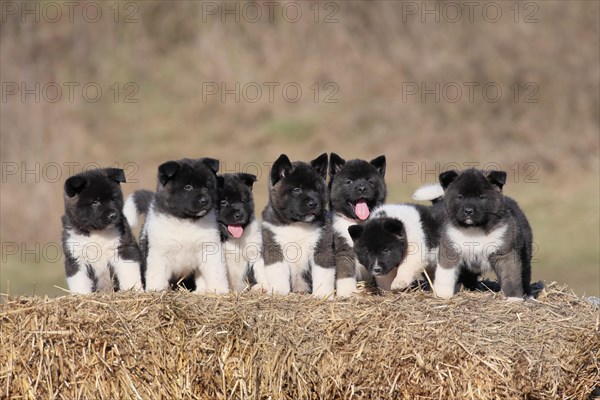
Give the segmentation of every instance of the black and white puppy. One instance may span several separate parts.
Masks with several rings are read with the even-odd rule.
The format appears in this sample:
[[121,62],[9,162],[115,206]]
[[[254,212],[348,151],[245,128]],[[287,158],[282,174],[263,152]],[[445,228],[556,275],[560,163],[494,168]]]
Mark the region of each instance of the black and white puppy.
[[434,290],[439,297],[449,298],[454,295],[461,270],[476,276],[491,270],[497,275],[503,294],[509,298],[522,299],[530,294],[532,243],[532,231],[524,214],[516,202],[502,193],[502,189],[506,181],[506,173],[502,171],[482,171],[474,169],[469,169],[462,172],[450,171],[440,174],[439,179],[444,192],[443,201],[447,218],[442,229]]
[[218,176],[218,187],[219,211],[217,220],[219,224],[223,243],[223,250],[227,267],[227,272],[229,287],[239,293],[251,285],[257,285],[256,289],[268,290],[268,285],[264,268],[264,261],[262,257],[262,238],[260,222],[255,218],[252,188],[257,176],[251,174],[243,173],[231,173]]
[[379,156],[369,162],[357,159],[346,161],[336,154],[331,152],[329,171],[330,175],[329,190],[330,206],[334,238],[334,249],[336,269],[336,294],[340,297],[346,297],[357,291],[357,280],[369,280],[370,276],[367,270],[357,259],[353,249],[353,243],[348,230],[350,226],[367,220],[374,209],[384,203],[386,196],[385,172],[386,166],[385,156]]
[[141,269],[141,253],[122,211],[123,199],[120,183],[126,182],[123,169],[108,168],[88,171],[72,176],[66,180],[64,187],[64,197],[65,213],[62,218],[63,229],[62,238],[65,261],[66,279],[71,292],[85,294],[97,291],[135,289],[142,290]]
[[335,286],[335,270],[332,247],[332,232],[327,220],[327,189],[325,181],[327,173],[328,157],[325,153],[308,163],[297,161],[292,163],[286,155],[282,154],[272,166],[269,183],[269,202],[263,212],[263,253],[267,278],[274,293],[286,294],[292,292],[311,292],[318,297],[325,297],[333,294]]
[[145,262],[143,266],[143,276],[146,290],[151,291],[168,289],[172,283],[193,274],[196,292],[228,293],[228,285],[226,267],[222,250],[221,236],[217,218],[217,173],[220,161],[210,158],[199,158],[164,162],[158,169],[158,180],[156,193],[152,196],[147,191],[137,192],[127,200],[125,207],[127,218],[137,219],[137,211],[143,211],[150,197],[147,214],[140,238],[141,248]]
[[412,204],[400,204],[396,205],[384,205],[374,210],[370,219],[364,225],[354,225],[349,227],[349,233],[354,242],[354,249],[359,261],[375,279],[378,287],[384,290],[401,290],[408,287],[426,271],[432,280],[436,268],[439,240],[439,222],[434,218],[431,207]]

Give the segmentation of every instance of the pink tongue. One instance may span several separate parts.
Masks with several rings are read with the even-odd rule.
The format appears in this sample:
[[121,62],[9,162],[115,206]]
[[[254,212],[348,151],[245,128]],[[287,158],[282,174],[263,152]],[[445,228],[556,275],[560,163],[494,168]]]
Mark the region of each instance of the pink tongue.
[[360,220],[366,220],[369,216],[370,212],[367,204],[365,200],[360,200],[356,202],[355,207],[355,213]]
[[239,238],[242,236],[243,232],[243,227],[240,225],[227,225],[227,228],[230,234],[235,238]]

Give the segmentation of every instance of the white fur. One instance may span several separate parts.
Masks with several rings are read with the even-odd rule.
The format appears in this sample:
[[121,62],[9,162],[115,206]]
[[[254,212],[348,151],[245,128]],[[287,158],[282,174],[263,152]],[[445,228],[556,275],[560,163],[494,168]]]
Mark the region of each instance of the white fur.
[[291,289],[290,274],[290,266],[286,262],[282,261],[269,265],[265,266],[265,270],[270,288],[271,288],[274,293],[285,295],[290,293]]
[[169,288],[169,279],[173,276],[184,276],[194,272],[196,281],[197,292],[209,291],[221,294],[228,292],[228,284],[226,267],[216,217],[214,210],[198,220],[187,220],[156,212],[151,204],[144,227],[143,235],[147,236],[149,245],[146,274],[146,290],[163,290]]
[[233,290],[240,292],[246,289],[247,284],[245,279],[249,269],[253,265],[257,284],[267,284],[264,269],[264,262],[262,259],[262,237],[259,222],[255,219],[245,228],[241,238],[228,238],[223,244],[223,250],[227,267],[227,272],[229,287]]
[[93,282],[87,275],[87,265],[91,266],[97,281],[97,290],[113,290],[113,284],[110,274],[109,264],[112,265],[122,290],[132,289],[140,291],[142,287],[139,262],[121,259],[118,253],[118,249],[120,242],[120,236],[117,228],[111,227],[100,231],[93,231],[88,236],[70,231],[65,245],[79,267],[79,271],[74,275],[66,279],[70,290],[76,293],[91,293],[93,288]]
[[[355,273],[354,284],[347,281],[353,278],[341,278],[336,280],[336,292],[338,297],[348,297],[357,292],[356,283],[357,280],[370,280],[370,275],[365,267],[359,263],[358,259],[355,256]],[[339,235],[344,238],[348,245],[353,248],[354,246],[353,241],[348,231],[349,227],[357,223],[338,214],[334,214],[332,224],[333,230]]]
[[[313,288],[318,289],[315,295],[321,295],[323,290],[333,291],[335,276],[335,269],[331,268],[333,274],[327,275],[317,268],[327,269],[316,264],[314,257],[316,246],[321,236],[322,229],[301,222],[280,226],[274,225],[263,221],[263,226],[273,232],[275,240],[282,250],[283,256],[283,262],[276,263],[265,267],[269,283],[275,292],[283,294],[292,292],[307,292],[311,289],[302,277],[303,272],[318,273],[312,276]],[[313,265],[312,271],[308,271],[311,265]]]
[[487,234],[482,229],[476,228],[458,228],[450,225],[446,229],[446,235],[451,242],[454,250],[459,252],[461,259],[457,261],[456,265],[451,268],[443,268],[439,265],[437,266],[434,286],[434,290],[439,297],[446,298],[451,298],[454,294],[456,290],[459,269],[461,262],[465,262],[468,268],[478,273],[483,273],[491,269],[489,262],[489,258],[490,254],[497,250],[502,244],[508,225],[503,224]]
[[138,221],[138,214],[136,204],[135,206],[134,194],[131,194],[126,200],[123,207],[123,213],[131,228],[133,228],[137,225]]
[[350,296],[358,292],[356,278],[352,277],[336,279],[336,293],[337,297],[345,298]]
[[388,217],[402,221],[405,229],[406,237],[408,244],[407,254],[405,259],[399,266],[398,271],[391,285],[391,290],[398,290],[405,289],[421,275],[428,264],[433,264],[437,262],[437,253],[436,249],[429,249],[426,244],[426,239],[419,212],[416,208],[410,205],[402,204],[398,205],[384,205],[379,207],[373,211],[372,218],[380,218],[384,212]]
[[412,197],[414,201],[430,201],[444,196],[444,190],[440,184],[433,184],[429,185],[426,185],[419,188],[415,191]]
[[446,299],[452,298],[456,290],[456,286],[458,277],[458,266],[453,268],[442,268],[438,263],[436,270],[434,285],[434,292],[438,297]]
[[396,267],[391,270],[388,274],[375,276],[376,283],[378,288],[385,291],[389,291],[394,289],[393,284],[396,278],[399,269]]
[[315,297],[324,298],[329,296],[329,299],[333,299],[333,295],[335,290],[335,268],[325,268],[318,265],[313,264],[312,270],[313,290],[312,292]]
[[[473,227],[471,228],[460,228],[449,225],[446,230],[446,235],[451,242],[454,249],[459,251],[462,259],[469,268],[473,268],[474,272],[484,273],[490,270],[489,258],[490,254],[498,250],[503,243],[505,234],[508,228],[508,224],[503,224],[487,234],[482,229]],[[479,264],[479,268],[475,267]]]

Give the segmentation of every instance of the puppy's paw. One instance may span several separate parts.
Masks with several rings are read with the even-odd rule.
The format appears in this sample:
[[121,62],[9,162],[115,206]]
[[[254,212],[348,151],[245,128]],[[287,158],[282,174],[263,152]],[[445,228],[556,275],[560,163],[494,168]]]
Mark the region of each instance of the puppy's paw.
[[403,290],[407,288],[411,285],[412,281],[411,281],[404,279],[396,279],[392,282],[390,290],[394,291],[398,291]]
[[525,298],[521,297],[507,297],[506,300],[508,302],[524,302],[525,300]]
[[251,291],[265,294],[267,293],[269,294],[273,292],[273,289],[269,284],[265,283],[258,283],[251,287]]
[[347,298],[352,296],[358,293],[356,279],[352,278],[345,278],[341,279],[338,279],[336,283],[336,296],[340,298]]
[[434,291],[436,296],[443,299],[449,299],[453,297],[454,295],[454,286],[435,286],[434,284]]

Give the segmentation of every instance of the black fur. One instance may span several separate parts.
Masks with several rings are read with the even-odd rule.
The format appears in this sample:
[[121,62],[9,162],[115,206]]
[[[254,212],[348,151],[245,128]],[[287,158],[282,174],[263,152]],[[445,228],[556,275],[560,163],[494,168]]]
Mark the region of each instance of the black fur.
[[326,221],[327,192],[325,182],[328,161],[327,154],[323,154],[309,163],[299,161],[292,163],[286,155],[282,154],[272,165],[269,194],[269,202],[263,213],[263,220],[276,225],[284,225],[296,222],[306,222],[320,226],[324,225]]
[[217,198],[217,174],[219,163],[216,159],[206,158],[198,159],[184,159],[176,161],[169,161],[159,166],[158,171],[158,183],[155,197],[154,206],[158,212],[172,215],[179,218],[197,219],[207,214],[215,206]]
[[[118,259],[141,263],[141,253],[122,211],[123,205],[123,195],[119,184],[125,182],[125,175],[123,169],[111,168],[88,170],[67,179],[64,186],[64,200],[65,212],[62,218],[63,231],[62,236],[63,248],[65,256],[65,270],[67,278],[71,277],[84,268],[93,283],[92,292],[97,290],[97,279],[92,266],[84,263],[73,255],[67,243],[69,236],[73,234],[87,236],[96,231],[102,231],[108,228],[114,228],[118,234],[119,238],[117,252]],[[108,264],[115,289],[119,290],[119,283],[113,266]]]
[[384,203],[387,192],[384,177],[385,177],[386,161],[385,156],[380,156],[374,159],[369,162],[357,159],[346,161],[335,153],[331,153],[331,158],[329,171],[330,177],[329,188],[330,208],[333,212],[342,214],[346,218],[358,220],[354,207],[359,200],[365,200],[370,211]]
[[225,174],[218,176],[217,180],[218,194],[218,218],[222,239],[225,240],[232,237],[228,229],[228,225],[239,225],[245,229],[254,219],[254,201],[252,191],[253,184],[256,180],[256,176],[251,174],[243,173],[235,173],[233,174]]
[[[502,171],[482,171],[474,169],[469,169],[459,174],[455,170],[440,174],[440,182],[444,190],[444,205],[447,216],[446,227],[453,227],[487,234],[502,225],[507,224],[506,232],[487,260],[499,279],[502,291],[506,296],[521,297],[530,294],[532,243],[532,232],[525,215],[514,200],[502,194],[502,189],[506,180],[506,173]],[[460,266],[462,279],[473,282],[472,274],[479,275],[481,271],[480,260],[465,260],[457,253],[451,238],[443,233],[440,248],[439,264],[443,268],[453,268]]]
[[371,275],[376,276],[386,275],[401,264],[406,257],[408,246],[404,225],[401,221],[393,218],[377,218],[368,221],[365,225],[354,225],[349,228],[349,232],[354,242],[354,249],[360,263],[365,266]]

